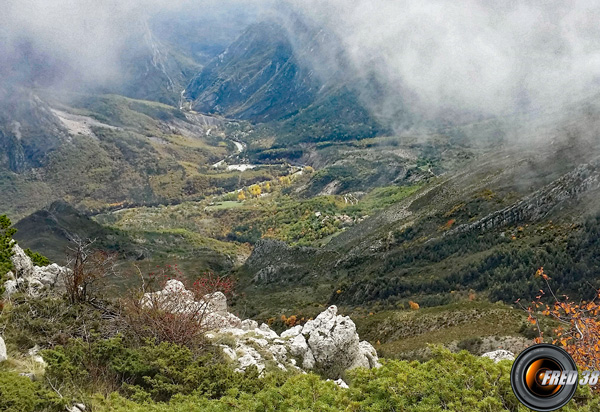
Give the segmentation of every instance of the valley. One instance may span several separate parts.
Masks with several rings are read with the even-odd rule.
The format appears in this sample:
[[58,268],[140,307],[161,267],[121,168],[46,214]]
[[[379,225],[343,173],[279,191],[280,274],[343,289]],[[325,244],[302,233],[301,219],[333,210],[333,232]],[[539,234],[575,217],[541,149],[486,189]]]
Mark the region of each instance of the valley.
[[[11,358],[0,362],[0,396],[4,379],[28,378],[44,411],[66,410],[78,399],[98,410],[292,410],[347,411],[430,410],[521,410],[510,389],[509,369],[514,356],[535,342],[559,343],[558,321],[539,323],[531,303],[565,297],[589,306],[600,290],[600,96],[594,87],[565,90],[562,97],[542,104],[536,76],[529,72],[515,80],[505,73],[507,92],[497,91],[501,71],[516,64],[499,65],[482,89],[476,74],[485,66],[473,51],[409,53],[416,44],[412,24],[399,35],[384,36],[395,24],[364,28],[368,41],[358,42],[346,30],[286,2],[275,10],[208,4],[205,11],[176,12],[176,4],[151,18],[137,8],[127,9],[126,35],[95,44],[107,60],[72,59],[80,45],[69,43],[70,50],[50,55],[32,38],[11,37],[9,29],[0,29],[0,51],[11,58],[0,62],[0,293],[0,328]],[[447,388],[429,387],[422,382],[450,366],[458,368]],[[594,410],[594,392],[582,389],[574,409]],[[60,284],[57,275],[67,273],[91,280],[89,284]],[[206,327],[202,316],[220,321],[219,327]],[[170,310],[160,310],[162,300],[176,299]],[[514,44],[488,58],[500,60]],[[340,358],[351,352],[341,368],[331,359]],[[39,349],[45,364],[32,363]],[[344,22],[360,29],[361,18]],[[405,52],[421,64],[409,66]],[[568,46],[553,44],[556,54]],[[92,250],[80,250],[89,239]]]

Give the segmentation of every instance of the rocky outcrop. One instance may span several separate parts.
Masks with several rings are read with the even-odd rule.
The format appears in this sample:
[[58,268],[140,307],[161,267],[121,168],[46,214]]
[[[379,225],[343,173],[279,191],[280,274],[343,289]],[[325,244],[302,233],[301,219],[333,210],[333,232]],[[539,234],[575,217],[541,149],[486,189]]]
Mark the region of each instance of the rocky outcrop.
[[495,350],[497,351],[488,352],[482,355],[482,357],[486,357],[492,359],[495,363],[499,362],[503,360],[509,360],[511,361],[515,359],[515,357],[513,353],[506,350]]
[[302,271],[303,264],[307,261],[314,260],[317,249],[311,247],[301,246],[296,246],[292,247],[280,240],[268,239],[260,239],[255,245],[251,255],[245,262],[245,266],[250,272],[254,274],[253,281],[257,283],[268,284],[283,282],[298,281],[298,273]]
[[518,202],[472,223],[464,224],[446,232],[444,236],[473,231],[479,231],[483,232],[494,228],[525,221],[534,221],[542,219],[555,208],[567,201],[576,201],[584,194],[600,188],[600,163],[591,163],[579,166],[575,169]]
[[219,292],[207,295],[198,301],[194,301],[193,293],[185,289],[184,285],[176,280],[169,280],[162,291],[145,294],[141,302],[146,305],[161,305],[172,312],[193,311],[202,311],[203,315],[199,320],[209,331],[206,336],[214,343],[221,347],[225,356],[233,362],[237,371],[243,371],[254,365],[260,372],[268,368],[293,369],[306,371],[313,370],[329,378],[336,379],[340,378],[344,371],[359,367],[374,368],[379,366],[377,352],[370,343],[360,340],[354,323],[349,317],[338,315],[336,306],[332,306],[302,326],[295,326],[283,332],[279,335],[264,323],[259,326],[256,321],[248,319],[242,320],[227,311],[227,302],[225,296]]
[[7,351],[5,343],[2,337],[0,337],[0,362],[6,361],[8,357],[7,355]]
[[307,369],[315,369],[329,377],[339,377],[343,371],[357,367],[373,368],[379,366],[376,350],[366,341],[360,342],[354,322],[348,317],[337,315],[337,306],[331,306],[315,319],[307,322],[301,329],[297,328],[284,335],[291,337],[290,348],[293,355],[302,359],[302,368]]
[[42,267],[35,266],[32,261],[18,244],[14,243],[13,248],[13,255],[10,257],[14,267],[13,271],[8,272],[6,276],[7,280],[5,283],[5,296],[9,296],[18,291],[22,291],[33,297],[38,297],[45,293],[55,289],[60,288],[65,275],[69,269],[53,264]]
[[193,293],[185,288],[183,283],[174,279],[170,279],[166,284],[163,290],[151,293],[144,294],[141,303],[146,306],[157,306],[166,311],[173,313],[190,313],[195,315],[205,328],[210,329],[217,329],[229,327],[241,328],[243,324],[241,320],[227,311],[227,303],[225,295],[219,292],[204,296],[202,300],[196,301]]

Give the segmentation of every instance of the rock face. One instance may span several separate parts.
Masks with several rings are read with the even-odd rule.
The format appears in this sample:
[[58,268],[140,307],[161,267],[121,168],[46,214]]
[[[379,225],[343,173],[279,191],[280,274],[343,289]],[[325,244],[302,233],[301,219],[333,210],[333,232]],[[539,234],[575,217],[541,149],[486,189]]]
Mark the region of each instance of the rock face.
[[0,337],[0,362],[7,360],[7,352],[5,343],[2,337]]
[[311,370],[318,372],[329,378],[338,379],[345,370],[359,367],[374,368],[379,366],[377,352],[370,343],[360,340],[354,323],[349,317],[337,315],[337,306],[332,306],[302,326],[295,326],[279,335],[263,323],[259,326],[257,322],[249,319],[241,320],[227,311],[227,304],[225,296],[219,292],[204,296],[201,300],[195,301],[192,293],[186,289],[182,283],[176,280],[170,280],[162,291],[145,294],[141,302],[148,305],[169,301],[175,303],[167,307],[173,312],[202,309],[206,311],[201,321],[210,331],[206,336],[221,347],[224,353],[237,367],[237,371],[243,371],[249,367],[256,366],[260,372],[268,368]]
[[495,363],[499,362],[503,360],[511,360],[511,361],[515,359],[515,357],[513,353],[505,350],[495,350],[497,351],[488,352],[482,355],[482,357],[486,357],[492,359]]
[[227,303],[225,295],[219,292],[204,296],[200,301],[195,301],[193,293],[185,288],[183,283],[174,279],[170,279],[166,284],[162,291],[151,293],[146,293],[143,297],[141,303],[147,306],[152,306],[156,305],[160,307],[164,310],[173,313],[194,313],[207,329],[218,329],[228,327],[242,328],[242,324],[241,320],[227,311]]
[[40,267],[34,265],[32,261],[25,253],[19,245],[15,243],[13,246],[13,255],[11,259],[15,270],[10,272],[6,275],[8,279],[5,283],[5,296],[9,296],[19,290],[23,290],[32,297],[37,297],[53,289],[61,286],[63,277],[70,270],[56,264]]
[[291,347],[295,355],[303,359],[302,366],[307,369],[315,369],[327,376],[334,377],[339,377],[343,371],[357,367],[373,368],[379,366],[376,350],[366,341],[360,342],[354,322],[348,317],[337,315],[337,306],[331,306],[314,319],[306,323],[302,329],[292,340]]

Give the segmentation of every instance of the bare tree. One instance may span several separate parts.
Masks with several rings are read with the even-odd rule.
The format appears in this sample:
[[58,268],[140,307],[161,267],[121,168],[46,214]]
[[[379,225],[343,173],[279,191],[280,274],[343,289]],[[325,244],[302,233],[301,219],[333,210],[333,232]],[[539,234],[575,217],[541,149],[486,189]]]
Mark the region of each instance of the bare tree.
[[170,266],[160,269],[153,276],[145,278],[140,269],[136,266],[137,271],[141,281],[140,287],[129,292],[123,301],[123,315],[129,331],[137,338],[141,340],[149,338],[158,342],[172,342],[193,348],[202,346],[205,342],[204,336],[206,332],[219,327],[222,320],[213,314],[214,308],[210,296],[216,292],[229,292],[234,285],[231,280],[213,276],[207,273],[186,288],[184,283],[175,279],[176,275],[182,275],[179,270]]
[[107,278],[116,275],[116,269],[117,257],[116,253],[112,253],[92,248],[97,239],[91,240],[82,240],[77,237],[72,239],[72,244],[68,249],[68,261],[67,266],[72,270],[64,272],[63,279],[67,294],[71,303],[86,302],[92,302],[98,295],[100,291],[106,284]]

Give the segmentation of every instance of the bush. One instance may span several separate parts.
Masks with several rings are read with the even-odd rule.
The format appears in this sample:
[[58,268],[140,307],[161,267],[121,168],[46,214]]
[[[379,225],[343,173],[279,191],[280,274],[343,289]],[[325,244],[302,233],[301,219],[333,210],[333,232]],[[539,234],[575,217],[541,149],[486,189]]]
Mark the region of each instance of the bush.
[[51,263],[49,259],[39,253],[35,252],[28,248],[24,250],[24,252],[32,261],[35,266],[39,266],[41,267],[50,265]]
[[[127,327],[127,333],[140,341],[147,339],[157,342],[167,342],[179,344],[192,348],[198,348],[205,344],[204,334],[216,326],[210,318],[211,311],[209,305],[203,299],[205,295],[220,292],[226,295],[230,295],[233,289],[233,279],[226,277],[215,276],[211,273],[206,273],[192,284],[186,286],[187,281],[177,266],[168,265],[145,277],[140,274],[142,286],[137,290],[130,291],[124,300],[123,309],[123,319]],[[174,284],[170,284],[168,289],[165,289],[170,280],[179,280]]]
[[5,308],[0,314],[0,327],[3,331],[4,339],[21,351],[25,351],[36,345],[44,347],[52,347],[56,345],[67,343],[73,337],[109,337],[114,334],[114,324],[109,320],[102,318],[101,312],[86,304],[70,304],[66,300],[50,298],[36,299],[29,298],[23,295],[14,295],[12,299],[12,305]]
[[283,382],[283,375],[273,376],[267,379],[259,379],[257,368],[249,368],[243,373],[236,372],[225,363],[217,349],[196,354],[184,346],[165,342],[158,344],[149,343],[137,348],[127,347],[126,343],[121,337],[89,343],[79,340],[72,340],[68,345],[57,347],[53,350],[44,351],[43,356],[48,364],[46,376],[55,387],[64,387],[75,393],[82,388],[89,392],[100,392],[107,394],[116,391],[129,398],[140,402],[151,401],[166,402],[176,395],[189,395],[193,394],[207,398],[220,398],[232,389],[249,393],[257,393],[268,383]]
[[[269,411],[324,412],[347,411],[398,411],[433,412],[446,410],[453,411],[525,411],[513,394],[510,384],[510,361],[503,361],[497,364],[486,358],[477,357],[464,352],[453,354],[444,349],[434,348],[434,359],[424,363],[401,361],[387,361],[378,369],[357,369],[349,372],[347,377],[350,389],[340,389],[332,382],[325,381],[313,374],[301,374],[290,377],[282,384],[278,380],[259,379],[261,389],[257,391],[247,391],[238,386],[229,386],[228,390],[219,392],[224,395],[218,399],[209,399],[200,393],[173,396],[169,403],[156,403],[149,401],[137,403],[117,394],[95,399],[94,410],[100,411],[135,412],[149,411],[162,412],[222,412],[234,410],[249,412]],[[588,387],[579,389],[576,396],[562,411],[594,411],[600,409],[600,399],[593,397]]]
[[60,398],[58,395],[48,390],[43,389],[40,384],[33,382],[28,378],[11,372],[0,372],[0,411],[23,412],[46,411],[61,411],[65,410],[65,400]]
[[0,297],[5,293],[3,276],[14,268],[11,259],[12,253],[12,237],[16,231],[15,229],[11,228],[11,222],[6,215],[0,215]]

